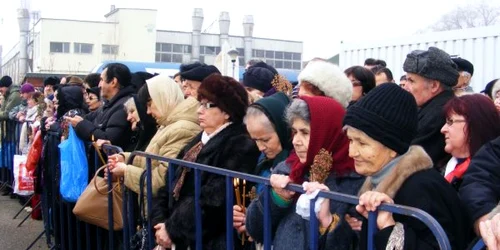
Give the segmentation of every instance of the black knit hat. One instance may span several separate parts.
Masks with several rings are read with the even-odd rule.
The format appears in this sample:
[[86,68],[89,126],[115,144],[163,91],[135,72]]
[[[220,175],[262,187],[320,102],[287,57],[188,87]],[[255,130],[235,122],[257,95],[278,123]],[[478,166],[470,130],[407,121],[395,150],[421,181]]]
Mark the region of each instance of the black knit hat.
[[201,84],[198,90],[198,101],[205,99],[213,103],[221,110],[230,116],[230,120],[234,123],[242,123],[248,107],[248,93],[240,83],[231,77],[223,76],[218,73],[214,73],[204,79]]
[[9,76],[3,76],[0,80],[0,87],[10,87],[12,84],[12,78]]
[[204,65],[193,68],[190,70],[183,72],[181,72],[181,77],[184,79],[189,80],[202,82],[205,78],[214,73],[219,73],[220,75],[220,72],[215,66],[211,65]]
[[393,83],[388,83],[378,86],[363,98],[348,109],[343,124],[353,127],[362,131],[372,138],[401,155],[407,152],[412,141],[416,134],[418,124],[417,107],[415,99],[410,93]]
[[457,65],[457,69],[460,73],[460,71],[465,71],[471,74],[471,76],[473,75],[474,71],[474,67],[472,63],[465,59],[458,57],[454,58],[452,58],[452,61]]
[[457,69],[457,65],[451,60],[450,55],[446,53],[446,52],[435,47],[430,47],[427,51],[421,50],[416,50],[408,54],[403,66],[404,71],[408,73],[413,73],[429,79],[436,80],[445,85],[452,87],[457,84],[459,75]]
[[248,68],[246,72],[243,75],[243,84],[245,87],[249,87],[255,89],[256,89],[264,93],[268,91],[273,87],[271,83],[275,75],[274,76],[273,72],[266,68],[262,67],[258,67],[252,66],[252,67]]
[[193,62],[195,63],[185,64],[181,64],[179,69],[180,73],[186,72],[197,67],[203,66],[207,66],[206,64],[198,62]]
[[58,77],[54,76],[50,76],[46,78],[45,78],[43,83],[44,87],[49,86],[49,85],[52,86],[58,85],[60,83],[60,79]]

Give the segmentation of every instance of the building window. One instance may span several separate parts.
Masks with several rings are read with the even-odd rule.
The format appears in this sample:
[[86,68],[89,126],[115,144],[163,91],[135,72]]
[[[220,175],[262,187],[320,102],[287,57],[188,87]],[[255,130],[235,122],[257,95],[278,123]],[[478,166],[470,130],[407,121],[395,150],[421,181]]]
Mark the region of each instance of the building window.
[[238,56],[239,61],[239,65],[245,67],[246,67],[246,63],[244,57],[240,56],[239,58]]
[[262,50],[253,50],[252,53],[253,58],[256,59],[264,60],[267,64],[276,68],[285,69],[301,70],[301,53],[286,52],[282,51]]
[[70,43],[68,42],[50,42],[50,52],[53,53],[70,53]]
[[74,53],[85,54],[92,54],[93,48],[93,44],[83,43],[74,43]]
[[237,48],[237,50],[239,54],[240,57],[244,57],[245,51],[244,53],[244,48]]
[[200,54],[203,55],[217,55],[221,52],[221,48],[220,47],[208,46],[200,46]]
[[183,55],[186,54],[190,54],[192,50],[192,49],[191,45],[180,44],[162,43],[156,43],[156,48],[155,61],[158,62],[169,62],[182,63],[183,61]]
[[118,49],[119,49],[118,45],[107,45],[103,44],[102,47],[102,54],[114,54],[114,55],[118,54]]

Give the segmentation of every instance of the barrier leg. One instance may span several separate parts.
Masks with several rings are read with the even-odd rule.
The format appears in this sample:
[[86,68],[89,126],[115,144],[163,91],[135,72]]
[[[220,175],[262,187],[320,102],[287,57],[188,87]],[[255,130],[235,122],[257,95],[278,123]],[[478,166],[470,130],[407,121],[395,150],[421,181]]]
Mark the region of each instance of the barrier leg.
[[29,247],[25,249],[27,250],[30,250],[36,243],[45,233],[45,229],[43,232],[39,234],[35,240],[28,246]]
[[17,227],[20,227],[32,214],[34,210],[38,208],[41,204],[40,201],[27,216],[19,223]]
[[30,204],[32,199],[33,199],[34,195],[32,195],[28,200],[13,218],[14,219],[16,219],[23,210]]

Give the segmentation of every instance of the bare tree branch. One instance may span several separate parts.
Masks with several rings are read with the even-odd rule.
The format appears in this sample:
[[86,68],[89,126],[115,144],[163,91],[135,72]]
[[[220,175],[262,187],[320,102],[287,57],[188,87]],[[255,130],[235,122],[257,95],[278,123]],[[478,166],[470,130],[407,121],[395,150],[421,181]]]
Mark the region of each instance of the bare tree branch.
[[439,31],[452,30],[494,25],[500,23],[500,7],[492,6],[483,1],[483,2],[473,5],[469,5],[462,7],[458,7],[442,16],[440,20],[434,24],[429,27],[431,31]]

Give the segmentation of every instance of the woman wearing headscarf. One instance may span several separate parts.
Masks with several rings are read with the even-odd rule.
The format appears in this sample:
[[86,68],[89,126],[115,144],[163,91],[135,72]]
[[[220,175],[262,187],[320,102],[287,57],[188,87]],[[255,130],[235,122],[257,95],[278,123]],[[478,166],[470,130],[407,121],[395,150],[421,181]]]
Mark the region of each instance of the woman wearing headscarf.
[[[168,75],[159,75],[147,80],[143,90],[147,100],[147,113],[152,115],[160,127],[149,143],[145,151],[147,152],[165,157],[174,158],[178,155],[182,148],[198,134],[200,130],[198,123],[198,117],[196,112],[199,107],[198,101],[193,98],[184,99],[181,89],[178,86]],[[135,157],[133,162],[129,165],[125,164],[128,160],[130,153],[123,153],[110,158],[111,165],[110,169],[114,176],[123,177],[125,186],[138,194],[140,190],[140,178],[142,173],[146,167],[146,160],[142,157]],[[159,188],[165,185],[165,178],[168,165],[164,162],[152,161],[152,172],[153,196],[155,196]]]
[[[432,161],[421,146],[410,146],[411,142],[415,136],[418,122],[416,102],[412,95],[395,84],[387,83],[379,86],[347,110],[344,122],[349,140],[349,156],[353,158],[356,170],[360,175],[368,176],[359,193],[360,197],[356,210],[367,219],[369,211],[375,211],[380,204],[385,203],[405,205],[423,210],[436,219],[443,229],[450,242],[452,249],[464,249],[469,242],[470,226],[463,211],[461,203],[455,191],[438,172],[434,170]],[[377,220],[378,232],[373,236],[376,249],[439,249],[435,236],[425,224],[410,217],[379,210]],[[367,221],[364,219],[361,234],[360,249],[366,249],[367,243]]]
[[[364,179],[354,172],[354,163],[348,156],[348,140],[342,129],[342,122],[345,112],[344,106],[329,97],[310,97],[304,96],[293,101],[286,111],[286,119],[292,130],[294,151],[286,160],[273,169],[273,173],[270,178],[272,188],[271,193],[271,219],[273,239],[273,249],[309,249],[309,238],[308,205],[305,209],[300,197],[297,201],[294,193],[283,189],[289,182],[307,186],[311,183],[314,187],[322,183],[332,191],[356,195]],[[318,229],[321,235],[321,244],[323,248],[332,249],[348,249],[351,242],[351,231],[343,219],[350,205],[337,202],[324,201],[323,204],[329,211],[327,219],[318,214],[322,223]],[[252,202],[248,208],[245,225],[250,236],[258,243],[263,243],[263,211],[264,197],[260,196]]]
[[[289,97],[281,92],[275,94],[261,99],[249,106],[245,115],[244,122],[251,138],[255,141],[261,153],[260,160],[253,174],[265,177],[269,177],[274,167],[279,163],[285,160],[289,155],[292,149],[291,136],[291,131],[284,119],[285,110],[290,102]],[[240,234],[245,232],[245,208],[242,208],[240,204],[233,207],[233,216],[234,226]],[[248,186],[248,190],[251,197],[262,192],[263,185],[259,185],[255,187]]]
[[[198,90],[197,98],[200,103],[198,110],[198,118],[203,131],[187,144],[177,158],[187,161],[245,173],[253,173],[260,153],[254,142],[249,136],[243,123],[243,119],[248,105],[248,96],[246,90],[233,78],[214,73],[203,80]],[[195,232],[196,222],[194,217],[195,205],[201,206],[202,216],[203,249],[226,249],[225,234],[226,230],[225,223],[225,195],[226,189],[224,176],[205,172],[201,173],[201,195],[199,204],[194,204],[194,171],[181,166],[176,168],[173,186],[173,191],[171,196],[167,187],[161,188],[155,204],[153,215],[153,224],[155,224],[157,244],[165,248],[171,248],[174,244],[176,249],[195,249]]]

